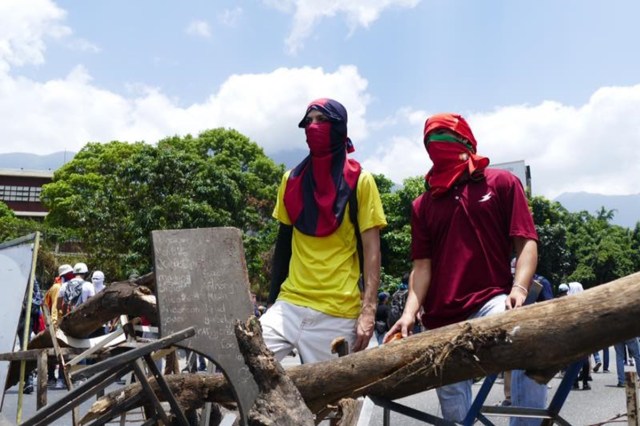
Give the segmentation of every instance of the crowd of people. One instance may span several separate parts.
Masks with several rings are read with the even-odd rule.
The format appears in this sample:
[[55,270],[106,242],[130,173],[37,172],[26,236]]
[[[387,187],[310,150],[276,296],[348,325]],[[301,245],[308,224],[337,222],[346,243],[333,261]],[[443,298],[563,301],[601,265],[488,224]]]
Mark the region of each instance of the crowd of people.
[[[295,350],[304,364],[332,359],[331,342],[338,336],[344,337],[353,353],[367,348],[374,334],[379,345],[396,338],[522,307],[532,291],[538,292],[537,302],[553,298],[553,287],[546,278],[536,274],[538,254],[538,237],[523,186],[517,177],[508,171],[489,168],[490,159],[478,153],[478,143],[467,121],[458,114],[437,114],[427,118],[423,131],[423,144],[432,164],[425,177],[425,191],[413,201],[411,208],[411,243],[409,255],[413,263],[395,294],[380,291],[380,232],[387,224],[374,176],[348,155],[356,149],[348,134],[348,117],[346,108],[336,100],[324,98],[311,101],[298,125],[302,129],[309,153],[301,162],[282,176],[272,216],[280,223],[273,258],[270,291],[266,307],[258,305],[253,294],[254,312],[261,322],[265,343],[279,361]],[[89,270],[83,262],[73,266],[61,264],[57,280],[43,299],[56,326],[60,317],[104,288],[104,273],[94,270],[90,283],[85,280]],[[547,402],[547,386],[535,383],[521,369],[505,373],[505,405],[543,409]],[[444,420],[461,422],[472,404],[472,380],[467,380],[436,388]],[[627,349],[640,370],[638,339],[632,339],[615,346],[619,385],[624,387],[624,355]],[[598,353],[592,368],[588,358],[579,379],[587,391],[591,372],[608,371],[608,352],[605,348],[602,363]],[[558,286],[558,297],[582,291],[578,282]],[[539,424],[539,420],[513,417],[510,425]],[[51,370],[49,379],[53,384],[61,380]],[[200,360],[198,367],[204,369],[204,361]],[[195,359],[190,370],[196,370]]]
[[[91,275],[91,281],[86,281],[89,271],[87,265],[81,261],[72,266],[68,264],[63,264],[58,267],[57,274],[52,284],[43,295],[38,281],[35,280],[33,289],[29,330],[29,336],[35,336],[46,328],[46,313],[48,313],[53,327],[57,328],[62,317],[105,288],[105,276],[103,272],[95,269]],[[48,386],[57,389],[63,389],[67,387],[65,383],[61,368],[54,363],[50,363],[48,370]],[[27,349],[23,342],[25,309],[23,309],[18,329],[21,349]],[[29,394],[33,392],[33,377],[30,373],[25,379],[24,393]],[[93,335],[103,335],[105,331],[101,330]]]

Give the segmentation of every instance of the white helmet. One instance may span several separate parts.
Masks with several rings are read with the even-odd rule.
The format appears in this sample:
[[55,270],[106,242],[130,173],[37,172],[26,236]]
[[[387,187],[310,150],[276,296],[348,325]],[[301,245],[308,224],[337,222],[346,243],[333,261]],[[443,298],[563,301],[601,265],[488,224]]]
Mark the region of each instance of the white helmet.
[[58,276],[62,276],[70,272],[72,272],[75,270],[68,264],[62,264],[64,265],[60,265],[58,269]]
[[86,264],[81,262],[77,263],[76,263],[73,268],[74,273],[79,274],[84,274],[88,273],[88,268]]

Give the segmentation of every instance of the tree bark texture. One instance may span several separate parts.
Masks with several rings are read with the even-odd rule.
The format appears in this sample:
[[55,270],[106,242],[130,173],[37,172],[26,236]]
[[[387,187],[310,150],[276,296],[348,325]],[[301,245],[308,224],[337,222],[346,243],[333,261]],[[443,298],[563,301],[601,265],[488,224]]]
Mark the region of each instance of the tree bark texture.
[[[345,397],[354,398],[365,395],[375,395],[395,399],[447,384],[508,370],[526,369],[531,377],[543,383],[549,380],[558,369],[609,345],[640,335],[640,272],[581,293],[528,306],[496,315],[463,322],[425,332],[375,348],[323,362],[292,367],[286,371],[300,392],[310,410],[315,413]],[[184,375],[166,376],[169,384],[185,407],[199,408],[206,401],[228,403],[234,401],[231,392],[222,375],[190,377]],[[112,408],[117,401],[140,392],[135,384],[122,391],[114,392],[95,403],[88,415],[96,414]],[[187,391],[192,385],[197,387]]]
[[286,374],[282,366],[275,359],[272,352],[268,350],[262,338],[262,333],[259,322],[256,317],[251,317],[246,324],[236,323],[235,334],[245,361],[259,388],[259,393],[257,398],[249,412],[248,421],[249,426],[269,426],[274,425],[289,426],[315,426],[314,417],[307,407],[298,390]]
[[134,282],[128,281],[112,283],[101,292],[92,297],[62,318],[59,325],[60,329],[68,336],[79,338],[85,338],[111,320],[121,315],[128,315],[132,317],[145,316],[151,323],[157,323],[158,317],[155,294],[147,287],[138,285]]

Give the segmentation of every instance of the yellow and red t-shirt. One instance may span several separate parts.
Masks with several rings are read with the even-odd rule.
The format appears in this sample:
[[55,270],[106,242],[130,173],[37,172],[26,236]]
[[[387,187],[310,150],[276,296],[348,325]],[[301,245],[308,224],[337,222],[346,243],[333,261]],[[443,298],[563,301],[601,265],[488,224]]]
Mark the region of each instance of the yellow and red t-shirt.
[[[317,237],[304,234],[293,227],[292,252],[287,279],[282,283],[278,299],[300,306],[308,307],[332,316],[347,318],[357,318],[361,308],[361,295],[357,284],[360,271],[355,230],[349,215],[348,205],[341,224],[336,231],[326,237]],[[357,184],[358,222],[361,233],[375,227],[383,228],[387,224],[378,190],[372,175],[362,170]],[[274,218],[286,225],[292,224],[284,204],[283,198],[289,172],[284,175],[280,185],[276,204],[273,214]]]

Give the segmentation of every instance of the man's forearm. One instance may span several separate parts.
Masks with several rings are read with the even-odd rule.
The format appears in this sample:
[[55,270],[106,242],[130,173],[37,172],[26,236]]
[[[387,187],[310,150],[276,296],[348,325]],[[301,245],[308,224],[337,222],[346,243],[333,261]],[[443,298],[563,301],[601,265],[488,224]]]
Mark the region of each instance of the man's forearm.
[[514,246],[516,253],[516,267],[514,277],[514,285],[521,286],[528,290],[537,267],[537,241],[530,239],[518,238],[514,238]]
[[371,311],[374,315],[377,307],[377,297],[380,281],[380,269],[381,265],[379,231],[377,228],[371,228],[362,233],[364,268],[363,274],[364,284],[364,292],[362,300],[363,311]]
[[414,265],[409,280],[409,290],[407,300],[405,306],[405,310],[415,316],[419,310],[427,294],[431,278],[431,259],[419,259],[414,261]]

